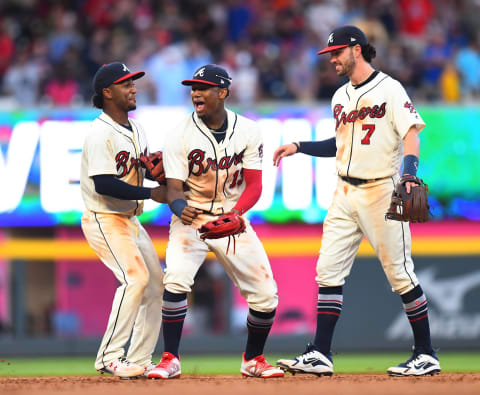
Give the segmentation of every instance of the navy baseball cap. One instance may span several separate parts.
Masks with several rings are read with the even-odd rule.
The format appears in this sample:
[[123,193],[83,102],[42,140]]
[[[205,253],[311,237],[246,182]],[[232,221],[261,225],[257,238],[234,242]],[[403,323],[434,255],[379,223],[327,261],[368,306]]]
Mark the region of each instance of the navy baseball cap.
[[229,89],[228,88],[232,80],[225,69],[217,65],[213,64],[210,64],[203,66],[196,70],[192,78],[188,80],[183,80],[182,83],[184,85],[190,86],[196,83],[202,83],[210,85]]
[[93,82],[94,91],[101,96],[103,89],[108,87],[113,84],[119,83],[131,78],[133,80],[140,78],[145,75],[145,71],[134,72],[132,73],[124,63],[118,62],[112,62],[114,63],[105,64],[98,69],[94,77]]
[[358,28],[350,25],[346,25],[335,29],[332,32],[329,36],[327,42],[327,47],[316,53],[318,54],[322,54],[333,51],[350,46],[353,46],[358,44],[362,46],[368,43],[367,39],[364,33]]

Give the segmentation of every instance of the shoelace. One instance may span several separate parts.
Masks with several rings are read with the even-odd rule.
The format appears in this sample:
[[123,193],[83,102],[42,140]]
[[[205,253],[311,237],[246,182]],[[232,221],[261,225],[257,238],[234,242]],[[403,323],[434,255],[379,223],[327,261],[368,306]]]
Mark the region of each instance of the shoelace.
[[127,357],[122,357],[119,359],[120,363],[127,365],[128,367],[131,363],[130,361],[125,358]]
[[172,356],[164,356],[158,366],[165,369],[169,365],[170,361],[174,359],[174,357]]
[[405,365],[408,365],[412,363],[416,363],[414,362],[419,358],[420,354],[414,353],[410,358],[410,359],[405,362]]
[[257,361],[257,365],[262,371],[274,367],[266,361],[264,356],[262,355],[261,355],[254,359]]

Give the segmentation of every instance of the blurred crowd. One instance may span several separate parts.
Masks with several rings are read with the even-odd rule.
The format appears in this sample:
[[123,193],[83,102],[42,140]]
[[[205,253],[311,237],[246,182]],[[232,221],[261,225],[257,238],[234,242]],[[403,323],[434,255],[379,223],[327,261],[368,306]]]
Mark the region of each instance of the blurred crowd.
[[479,30],[480,0],[197,0],[2,0],[0,4],[0,103],[23,109],[35,106],[69,107],[89,105],[92,93],[91,80],[99,65],[114,61],[123,61],[133,70],[145,70],[148,76],[137,81],[137,102],[141,104],[182,105],[189,102],[189,90],[178,83],[183,79],[190,78],[197,67],[207,63],[216,63],[225,67],[233,77],[231,101],[244,105],[265,101],[288,101],[306,103],[329,100],[332,94],[343,81],[336,76],[328,56],[317,56],[315,52],[324,47],[331,29],[344,24],[354,24],[362,29],[378,52],[372,64],[377,68],[400,80],[416,101],[437,102],[466,102],[480,98],[480,39]]

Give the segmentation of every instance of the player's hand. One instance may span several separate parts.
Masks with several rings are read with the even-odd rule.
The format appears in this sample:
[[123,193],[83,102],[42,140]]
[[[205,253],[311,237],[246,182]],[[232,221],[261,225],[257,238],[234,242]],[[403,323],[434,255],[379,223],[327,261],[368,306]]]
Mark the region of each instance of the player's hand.
[[151,189],[151,194],[150,198],[155,201],[159,203],[167,203],[166,190],[166,185],[162,185]]
[[198,209],[188,206],[186,206],[183,211],[181,217],[181,222],[185,225],[191,225],[193,221],[198,215],[202,213],[202,211]]
[[291,143],[291,144],[282,145],[276,149],[273,155],[273,162],[274,166],[279,166],[281,159],[285,157],[290,156],[296,153],[297,151],[297,147],[295,144]]
[[411,188],[418,186],[419,185],[413,182],[406,182],[405,184],[405,188],[408,195],[409,194],[411,190]]

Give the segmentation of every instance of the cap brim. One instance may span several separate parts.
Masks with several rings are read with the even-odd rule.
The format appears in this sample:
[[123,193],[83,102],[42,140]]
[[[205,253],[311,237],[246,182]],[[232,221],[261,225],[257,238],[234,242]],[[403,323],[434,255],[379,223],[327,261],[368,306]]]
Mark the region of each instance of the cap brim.
[[330,52],[350,46],[347,44],[343,44],[345,45],[341,45],[331,46],[327,47],[318,52],[317,51],[317,56],[318,55]]
[[114,84],[122,82],[129,79],[135,80],[144,76],[145,74],[145,72],[144,71],[140,71],[138,72],[130,73],[118,79],[113,82]]
[[215,83],[203,80],[193,79],[191,80],[183,80],[181,83],[184,85],[188,86],[198,83],[214,86],[220,86],[220,85]]

